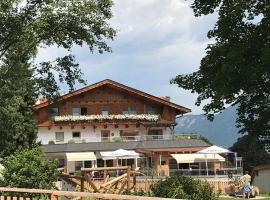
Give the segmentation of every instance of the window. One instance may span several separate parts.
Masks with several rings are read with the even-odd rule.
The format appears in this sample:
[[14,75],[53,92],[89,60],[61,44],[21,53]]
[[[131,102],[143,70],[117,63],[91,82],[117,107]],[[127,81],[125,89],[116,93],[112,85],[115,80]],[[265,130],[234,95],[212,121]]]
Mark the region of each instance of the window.
[[137,131],[130,131],[120,130],[120,135],[124,140],[125,141],[137,141],[135,140],[140,139],[138,138],[139,132]]
[[55,134],[55,138],[56,142],[64,142],[64,132],[56,132]]
[[122,113],[123,114],[129,114],[129,108],[128,107],[124,107]]
[[79,132],[73,132],[72,135],[73,138],[80,138],[81,137],[81,133]]
[[107,107],[102,107],[101,110],[101,114],[104,115],[109,115],[109,112]]
[[155,107],[151,106],[147,106],[147,113],[150,114],[156,114],[156,110]]
[[50,109],[50,114],[51,116],[55,116],[59,115],[59,108],[58,107],[54,107]]
[[152,129],[148,131],[148,135],[157,135],[155,136],[159,135],[162,135],[162,129]]
[[136,106],[134,105],[133,104],[130,108],[130,114],[137,114]]
[[106,142],[110,141],[110,131],[104,130],[102,130],[101,133],[101,140],[102,142]]
[[81,115],[87,115],[87,108],[86,107],[82,107],[81,110]]
[[83,166],[83,161],[75,161],[75,171],[80,171]]
[[137,113],[136,108],[136,107],[137,106],[133,105],[129,107],[127,106],[123,108],[122,114],[136,114]]
[[106,167],[113,167],[113,160],[105,160],[106,164]]
[[147,138],[152,140],[156,140],[163,139],[162,129],[152,129],[148,131],[148,137]]
[[92,161],[84,161],[84,167],[87,168],[92,168]]
[[72,114],[73,116],[77,116],[81,115],[81,108],[72,108]]
[[79,108],[72,108],[72,115],[75,116],[83,115],[87,115],[88,111],[87,113],[87,108],[86,107],[83,107]]

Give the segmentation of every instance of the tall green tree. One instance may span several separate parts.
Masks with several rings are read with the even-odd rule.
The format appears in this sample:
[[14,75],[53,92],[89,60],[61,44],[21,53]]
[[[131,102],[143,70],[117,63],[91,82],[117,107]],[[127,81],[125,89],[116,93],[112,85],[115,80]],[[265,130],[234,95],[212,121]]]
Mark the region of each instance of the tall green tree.
[[260,144],[260,142],[257,137],[252,136],[248,135],[244,135],[244,136],[240,138],[234,143],[232,147],[230,147],[230,151],[237,152],[238,156],[239,156],[243,158],[243,165],[244,171],[247,170],[251,172],[252,169],[256,166],[264,164],[270,164],[270,155],[266,150],[264,146]]
[[176,84],[180,87],[199,94],[195,105],[201,105],[203,100],[210,99],[210,103],[207,103],[203,108],[209,119],[213,120],[214,114],[223,110],[226,105],[234,104],[238,104],[238,118],[237,120],[239,127],[242,127],[242,132],[247,132],[251,135],[255,135],[266,141],[269,137],[270,133],[270,37],[270,6],[269,1],[265,0],[194,0],[192,6],[195,16],[208,15],[218,13],[217,21],[213,29],[208,32],[208,38],[215,41],[207,46],[205,58],[202,58],[198,71],[190,74],[176,76],[171,82]]
[[[85,45],[89,47],[89,53],[93,53],[97,50],[100,53],[112,51],[106,42],[114,38],[116,31],[109,25],[108,20],[112,17],[111,8],[113,4],[111,0],[82,0],[70,1],[48,0],[43,1],[37,0],[2,0],[0,3],[0,138],[0,157],[4,157],[11,154],[17,149],[23,148],[35,143],[36,135],[36,127],[35,123],[32,119],[32,106],[40,94],[53,101],[59,94],[59,82],[68,85],[71,91],[76,82],[84,83],[81,71],[72,53],[72,47]],[[40,48],[48,48],[52,46],[56,46],[70,52],[66,56],[57,58],[50,61],[44,61],[38,64],[33,61],[37,54]]]

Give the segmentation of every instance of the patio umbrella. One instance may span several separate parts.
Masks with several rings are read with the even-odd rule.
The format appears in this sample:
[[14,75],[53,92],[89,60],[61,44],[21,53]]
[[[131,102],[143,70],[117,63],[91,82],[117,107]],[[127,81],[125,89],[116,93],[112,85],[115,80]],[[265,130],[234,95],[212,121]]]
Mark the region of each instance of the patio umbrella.
[[130,158],[128,157],[133,158],[139,157],[139,154],[134,151],[130,150],[118,149],[118,150],[111,152],[112,157],[125,158]]
[[214,145],[212,146],[211,146],[207,148],[197,152],[198,153],[210,154],[208,153],[212,154],[223,154],[234,153],[229,150],[221,147],[219,147],[215,145]]
[[[217,145],[213,145],[205,149],[199,151],[196,153],[209,154],[224,154],[235,153],[227,149],[221,147],[215,146]],[[207,175],[208,177],[208,167],[207,156],[205,156],[206,161],[206,165]]]

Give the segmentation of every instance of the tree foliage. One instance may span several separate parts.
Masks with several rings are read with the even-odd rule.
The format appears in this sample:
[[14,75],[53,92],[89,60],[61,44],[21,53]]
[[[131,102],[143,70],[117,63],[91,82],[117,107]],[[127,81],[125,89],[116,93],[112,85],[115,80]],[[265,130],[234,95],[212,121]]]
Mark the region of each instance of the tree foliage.
[[213,120],[214,114],[223,110],[227,104],[236,104],[239,106],[238,110],[238,125],[242,127],[242,132],[247,132],[252,135],[258,135],[266,139],[270,132],[270,125],[269,121],[270,115],[270,20],[270,5],[268,1],[260,0],[235,0],[231,1],[223,0],[217,0],[213,1],[209,0],[193,0],[192,7],[196,16],[207,15],[218,13],[218,18],[213,30],[208,31],[208,38],[216,41],[207,46],[206,56],[202,60],[198,71],[190,74],[176,76],[171,82],[185,89],[190,90],[194,93],[198,93],[196,104],[200,105],[203,100],[209,99],[212,101],[203,107],[210,120]]
[[236,152],[237,152],[238,156],[242,156],[244,165],[243,163],[244,170],[246,170],[250,171],[256,166],[264,164],[270,164],[270,155],[266,150],[264,146],[260,144],[260,142],[257,137],[246,135],[237,140],[230,149],[231,151]]
[[40,148],[36,147],[35,148],[27,149],[20,151],[15,152],[14,154],[5,158],[3,162],[4,169],[2,171],[2,176],[3,176],[1,185],[4,186],[23,188],[49,189],[55,188],[55,182],[58,176],[57,165],[54,161],[50,161],[46,159],[42,152]]
[[[59,83],[67,84],[72,91],[76,82],[84,83],[81,71],[72,53],[72,47],[85,45],[89,47],[90,54],[96,50],[100,53],[112,51],[106,42],[110,39],[113,39],[116,33],[114,29],[110,27],[108,21],[112,16],[111,10],[112,0],[83,0],[69,1],[47,0],[43,1],[37,0],[2,0],[0,3],[0,106],[0,134],[1,138],[0,143],[0,157],[4,157],[18,149],[35,143],[36,133],[35,122],[31,119],[32,111],[32,106],[40,94],[53,101],[59,94]],[[68,55],[51,60],[35,64],[34,60],[40,48],[46,48],[56,46],[68,51]]]

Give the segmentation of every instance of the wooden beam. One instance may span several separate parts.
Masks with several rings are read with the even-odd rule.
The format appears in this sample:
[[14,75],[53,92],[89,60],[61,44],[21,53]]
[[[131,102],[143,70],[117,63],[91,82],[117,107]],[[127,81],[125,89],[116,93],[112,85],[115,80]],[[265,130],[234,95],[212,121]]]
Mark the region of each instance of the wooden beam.
[[115,178],[114,179],[107,182],[101,185],[100,187],[105,187],[113,184],[117,182],[118,181],[119,181],[124,178],[127,177],[127,173],[124,174]]
[[89,185],[93,188],[94,192],[99,192],[99,189],[97,187],[87,175],[84,176],[88,184],[91,184]]
[[128,194],[130,191],[130,178],[131,170],[130,166],[128,166],[127,173],[127,190]]
[[111,171],[122,170],[126,170],[129,168],[126,166],[122,166],[118,167],[107,167],[91,168],[81,168],[81,172],[85,172],[100,171],[105,171],[103,170]]
[[127,184],[127,181],[124,181],[122,184],[120,190],[119,188],[119,192],[118,190],[116,194],[121,194],[121,193],[124,189]]

